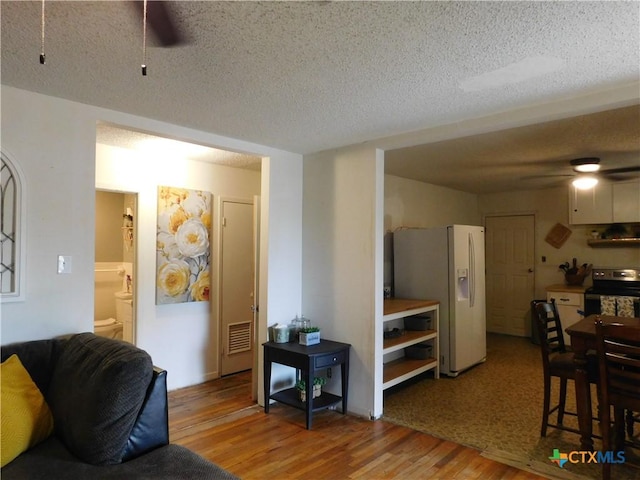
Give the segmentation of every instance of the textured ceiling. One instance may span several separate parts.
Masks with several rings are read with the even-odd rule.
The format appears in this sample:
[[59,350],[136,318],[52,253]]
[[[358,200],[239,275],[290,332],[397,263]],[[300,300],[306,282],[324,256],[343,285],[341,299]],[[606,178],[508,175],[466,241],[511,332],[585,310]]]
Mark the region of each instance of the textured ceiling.
[[[128,2],[46,1],[45,65],[39,65],[41,2],[1,1],[2,84],[90,104],[299,153],[308,153],[526,108],[639,83],[640,47],[640,11],[638,2],[326,2],[171,2],[170,6],[189,43],[171,48],[155,47],[151,38],[147,54],[148,76],[141,76],[142,29]],[[578,147],[505,152],[520,145],[521,136],[517,142],[494,144],[501,156],[493,162],[551,162],[576,156],[589,156],[614,149],[594,142],[589,153]],[[469,181],[449,185],[469,192],[479,188],[464,162],[491,166],[487,158],[500,156],[485,150],[485,159],[474,161],[474,143],[460,143],[458,155],[447,157],[447,165],[434,167],[434,171],[448,170]],[[408,161],[404,163],[405,175],[422,179],[420,171],[408,172]],[[533,174],[531,170],[514,172],[514,179]],[[438,154],[440,150],[423,150],[420,156]],[[395,167],[388,161],[387,170],[392,174]]]
[[393,150],[385,151],[385,169],[387,173],[473,193],[484,193],[543,188],[568,184],[575,175],[569,163],[571,159],[586,157],[600,157],[601,171],[600,176],[611,181],[626,180],[640,177],[640,172],[608,174],[607,169],[627,167],[640,167],[640,105],[623,108],[488,133]]

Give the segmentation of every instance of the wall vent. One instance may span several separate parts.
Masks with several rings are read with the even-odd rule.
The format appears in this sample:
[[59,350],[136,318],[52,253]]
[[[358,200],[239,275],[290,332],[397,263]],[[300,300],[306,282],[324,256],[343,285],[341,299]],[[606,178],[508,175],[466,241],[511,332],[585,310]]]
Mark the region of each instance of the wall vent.
[[241,322],[228,325],[228,342],[227,351],[229,355],[251,350],[251,322]]

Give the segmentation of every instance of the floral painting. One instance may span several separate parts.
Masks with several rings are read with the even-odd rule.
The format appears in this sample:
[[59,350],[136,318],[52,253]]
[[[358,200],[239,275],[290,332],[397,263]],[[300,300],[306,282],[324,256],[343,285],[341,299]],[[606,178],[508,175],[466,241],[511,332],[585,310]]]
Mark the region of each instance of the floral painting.
[[210,291],[210,236],[212,220],[211,211],[212,195],[208,192],[162,186],[158,188],[157,262],[156,283],[156,305],[204,301],[209,301]]

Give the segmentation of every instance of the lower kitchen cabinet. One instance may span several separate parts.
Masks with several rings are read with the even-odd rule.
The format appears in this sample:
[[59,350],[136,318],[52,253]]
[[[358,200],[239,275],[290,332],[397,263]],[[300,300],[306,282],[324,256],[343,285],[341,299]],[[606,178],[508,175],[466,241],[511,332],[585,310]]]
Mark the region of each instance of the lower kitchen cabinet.
[[[584,293],[587,287],[558,284],[546,287],[547,297],[547,301],[555,300],[556,305],[560,319],[562,324],[563,330],[581,320],[585,309],[584,300]],[[565,331],[563,331],[566,346],[570,346],[570,337]]]

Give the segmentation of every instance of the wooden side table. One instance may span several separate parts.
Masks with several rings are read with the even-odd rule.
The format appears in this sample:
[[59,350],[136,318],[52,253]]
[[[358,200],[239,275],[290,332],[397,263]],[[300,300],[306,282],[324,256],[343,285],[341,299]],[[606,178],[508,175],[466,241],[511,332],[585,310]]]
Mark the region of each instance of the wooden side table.
[[[269,412],[270,399],[306,411],[306,428],[311,429],[313,412],[328,408],[341,402],[343,415],[347,412],[348,389],[349,354],[350,344],[326,340],[322,340],[319,344],[308,346],[301,345],[297,343],[283,343],[267,342],[263,344],[264,350],[264,392],[265,402],[264,409],[265,413]],[[271,393],[271,377],[272,363],[277,363],[295,368],[301,372],[306,384],[306,402],[302,402],[299,398],[295,387]],[[318,370],[331,367],[341,365],[341,397],[324,391],[318,398],[313,399],[313,380]]]

